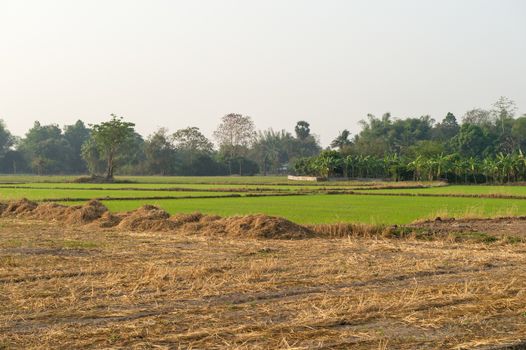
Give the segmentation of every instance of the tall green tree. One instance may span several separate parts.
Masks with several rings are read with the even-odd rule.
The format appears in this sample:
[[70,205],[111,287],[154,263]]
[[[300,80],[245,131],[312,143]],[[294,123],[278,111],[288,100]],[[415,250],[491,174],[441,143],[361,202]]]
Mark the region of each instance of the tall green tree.
[[436,124],[433,128],[432,135],[433,135],[433,139],[438,140],[442,142],[446,142],[455,136],[456,136],[459,131],[460,127],[454,114],[448,112],[447,114],[441,122]]
[[115,170],[116,166],[115,161],[117,156],[122,155],[126,152],[126,149],[122,146],[134,136],[134,123],[124,121],[122,117],[119,117],[112,113],[109,121],[98,124],[92,126],[92,137],[97,147],[101,154],[106,160],[106,178],[109,180],[113,180]]
[[297,158],[308,157],[316,155],[321,152],[321,148],[318,140],[315,135],[311,134],[310,124],[305,121],[298,121],[295,127],[295,133],[296,137],[293,146],[293,154],[292,158]]
[[72,151],[68,142],[64,137],[60,128],[55,124],[41,125],[37,120],[31,129],[29,129],[24,138],[20,140],[18,148],[24,155],[34,172],[40,175],[46,173],[65,173],[70,170],[68,165]]
[[463,124],[457,136],[452,141],[453,146],[460,155],[467,157],[482,157],[488,154],[491,142],[482,127],[474,124]]
[[149,174],[166,175],[175,173],[176,162],[175,149],[170,136],[166,128],[161,128],[147,138],[145,145],[145,158],[147,171]]
[[290,133],[284,130],[279,131],[275,131],[272,129],[261,131],[259,131],[256,136],[251,151],[251,156],[258,164],[264,175],[270,172],[276,174],[280,172],[282,167],[286,166],[290,160],[294,157],[294,138]]
[[517,148],[524,152],[526,152],[526,114],[521,117],[516,119],[513,124],[511,132],[516,144]]
[[476,125],[482,127],[489,127],[492,123],[492,119],[491,112],[487,110],[479,108],[475,108],[470,110],[465,113],[462,119],[462,124],[471,124]]
[[303,121],[298,121],[295,127],[295,131],[296,137],[300,140],[304,140],[308,137],[310,136],[310,125],[308,122],[301,120]]
[[15,138],[7,128],[4,121],[0,118],[0,158],[5,156],[8,151],[14,146],[15,142]]
[[504,133],[506,128],[506,122],[512,120],[514,117],[517,109],[514,101],[506,97],[502,96],[493,104],[493,108],[491,111],[494,121],[495,125],[496,125],[500,128],[502,133]]
[[255,128],[251,117],[238,114],[232,113],[224,116],[221,120],[221,122],[214,133],[214,136],[219,144],[220,152],[229,164],[229,171],[232,175],[232,163],[237,162],[239,166],[239,175],[242,175],[243,161],[244,156],[246,156],[250,145],[254,139],[255,133]]
[[64,132],[63,134],[65,139],[68,143],[70,147],[71,153],[69,156],[68,166],[71,172],[80,174],[86,172],[86,164],[82,158],[82,146],[90,137],[90,129],[85,125],[83,121],[79,120],[73,125],[66,125],[64,128]]
[[182,171],[186,174],[194,174],[198,165],[196,162],[205,160],[203,157],[210,157],[213,151],[213,143],[196,127],[188,127],[186,128],[177,130],[172,136],[173,143],[178,156],[182,163]]

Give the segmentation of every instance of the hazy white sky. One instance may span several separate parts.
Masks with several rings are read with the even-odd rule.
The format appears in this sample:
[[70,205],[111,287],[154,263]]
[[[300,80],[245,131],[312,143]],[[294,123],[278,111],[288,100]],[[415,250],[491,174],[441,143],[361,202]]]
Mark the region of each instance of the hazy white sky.
[[449,111],[459,116],[472,107],[489,107],[501,94],[515,99],[521,113],[526,112],[526,0],[362,0],[193,0],[181,1],[141,0],[0,0],[0,115],[15,134],[23,135],[33,122],[69,124],[80,118],[89,123],[99,122],[116,113],[137,124],[137,130],[146,136],[162,125],[173,131],[186,126],[198,126],[210,137],[222,115],[235,112],[252,116],[258,128],[292,129],[296,121],[306,119],[325,146],[341,129],[360,130],[357,122],[369,113],[380,115],[389,110],[396,118],[427,114],[439,120]]

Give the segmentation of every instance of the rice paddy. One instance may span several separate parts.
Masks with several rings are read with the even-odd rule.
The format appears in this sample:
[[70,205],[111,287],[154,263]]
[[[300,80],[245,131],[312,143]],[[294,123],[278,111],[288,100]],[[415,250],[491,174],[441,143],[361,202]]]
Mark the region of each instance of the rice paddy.
[[[145,204],[157,205],[172,214],[197,212],[222,216],[256,214],[280,216],[300,224],[334,223],[405,224],[423,218],[432,218],[436,216],[486,217],[526,215],[526,186],[492,186],[484,185],[464,186],[448,185],[441,183],[383,182],[379,181],[373,182],[344,181],[315,183],[297,183],[280,177],[121,177],[128,183],[94,184],[74,183],[70,177],[4,177],[0,189],[0,200],[27,198],[31,200],[61,202],[71,205],[91,199],[100,199],[113,212],[131,211]],[[499,198],[499,196],[512,196],[518,198]],[[486,198],[489,194],[496,198]]]

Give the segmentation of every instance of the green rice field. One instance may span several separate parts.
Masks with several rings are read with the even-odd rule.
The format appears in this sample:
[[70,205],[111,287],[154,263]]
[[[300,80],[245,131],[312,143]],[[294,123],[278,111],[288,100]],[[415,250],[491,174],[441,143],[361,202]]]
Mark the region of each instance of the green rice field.
[[[526,186],[491,186],[481,185],[467,186],[445,185],[441,183],[417,183],[367,182],[345,181],[321,183],[296,183],[281,177],[128,177],[119,178],[135,183],[91,184],[72,183],[73,177],[1,176],[0,200],[10,200],[24,198],[40,201],[51,200],[71,205],[95,198],[100,199],[112,211],[117,212],[133,210],[145,204],[158,205],[172,214],[179,213],[199,212],[224,216],[262,213],[270,215],[281,216],[302,224],[345,222],[355,222],[385,224],[402,224],[425,218],[433,218],[437,216],[497,216],[526,215]],[[494,198],[461,198],[454,195],[513,195],[519,197],[514,199]],[[415,186],[430,186],[427,188],[410,188]],[[381,194],[402,194],[393,197]],[[331,195],[328,191],[345,193]],[[414,196],[414,194],[428,194],[429,196]],[[381,188],[398,186],[402,188]]]
[[31,189],[5,188],[0,188],[0,200],[9,200],[22,198],[26,198],[31,200],[62,199],[77,199],[87,200],[101,198],[122,198],[175,197],[185,197],[222,196],[236,194],[240,194],[237,192],[216,192],[208,191],[204,192],[194,191],[160,191],[152,190],[148,191],[142,190],[94,190],[88,189],[84,190],[78,189],[47,189],[35,188]]
[[423,188],[392,189],[379,189],[374,191],[377,193],[394,193],[435,194],[463,194],[474,195],[478,194],[487,195],[507,195],[526,196],[526,186],[514,186],[508,185],[504,186],[486,185],[452,185],[450,186]]
[[[250,198],[199,199],[177,200],[152,200],[147,203],[157,205],[171,213],[185,213],[198,212],[225,216],[264,213],[270,215],[285,217],[297,223],[306,224],[346,222],[356,222],[376,224],[400,224],[409,223],[420,218],[433,218],[437,216],[504,216],[526,214],[526,200],[517,200],[462,198],[398,197],[384,196],[335,195],[307,195],[303,196]],[[102,201],[111,210],[117,212],[133,210],[144,204],[146,201],[135,201]]]

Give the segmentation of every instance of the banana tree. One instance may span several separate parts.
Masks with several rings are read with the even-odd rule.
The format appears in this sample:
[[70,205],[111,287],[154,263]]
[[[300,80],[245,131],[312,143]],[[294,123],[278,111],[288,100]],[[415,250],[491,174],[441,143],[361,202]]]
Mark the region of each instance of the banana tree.
[[432,169],[435,171],[436,179],[440,179],[441,175],[445,175],[449,170],[451,167],[451,157],[452,156],[448,155],[447,156],[442,153],[442,154],[438,155],[431,159],[430,160],[431,166],[432,164]]
[[353,155],[347,155],[342,161],[344,168],[344,176],[348,178],[355,177],[355,173],[356,159]]
[[499,168],[500,176],[501,183],[503,183],[505,178],[509,183],[514,173],[514,163],[512,157],[508,154],[503,154],[502,152],[497,155],[497,164]]
[[480,167],[479,163],[477,159],[473,157],[471,157],[467,159],[467,164],[472,176],[473,180],[475,184],[477,183],[476,174],[478,171]]
[[315,165],[320,175],[327,178],[334,174],[338,168],[342,165],[342,160],[338,152],[334,151],[324,151],[316,158]]
[[419,155],[414,159],[414,160],[408,163],[408,168],[413,171],[413,177],[414,181],[421,180],[422,178],[422,173],[426,160],[423,156]]

